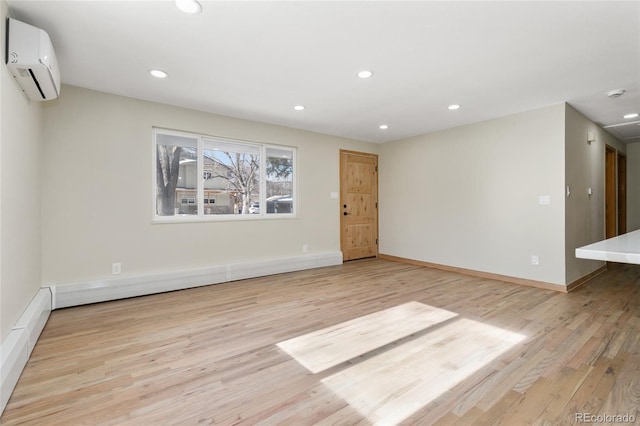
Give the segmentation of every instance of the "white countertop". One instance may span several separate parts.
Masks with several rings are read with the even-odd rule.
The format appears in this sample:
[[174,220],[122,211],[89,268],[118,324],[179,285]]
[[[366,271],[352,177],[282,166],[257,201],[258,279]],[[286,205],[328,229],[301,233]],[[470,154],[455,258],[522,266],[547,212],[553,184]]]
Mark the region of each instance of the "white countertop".
[[599,260],[625,263],[640,264],[640,229],[632,232],[608,239],[575,249],[575,254],[577,258]]

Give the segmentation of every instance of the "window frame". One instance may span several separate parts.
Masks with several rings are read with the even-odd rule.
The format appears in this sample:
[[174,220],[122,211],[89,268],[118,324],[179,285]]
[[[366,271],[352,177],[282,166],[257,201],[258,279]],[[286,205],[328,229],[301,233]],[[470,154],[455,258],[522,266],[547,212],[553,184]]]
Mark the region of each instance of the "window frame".
[[[225,137],[207,135],[190,132],[174,130],[158,127],[152,127],[152,196],[151,203],[152,223],[176,223],[209,222],[255,220],[266,220],[289,219],[298,217],[297,168],[297,148],[292,146],[249,141]],[[196,149],[197,167],[196,176],[204,176],[204,157],[205,143],[226,143],[250,147],[259,149],[260,160],[259,175],[259,197],[260,213],[239,214],[235,213],[227,214],[205,214],[205,191],[204,178],[197,180],[196,196],[197,214],[178,214],[163,216],[157,214],[157,140],[159,134],[193,139],[197,140]],[[291,179],[292,189],[291,194],[292,198],[292,213],[267,213],[267,176],[266,172],[267,154],[267,149],[272,149],[290,151],[292,155],[292,166],[293,170]]]

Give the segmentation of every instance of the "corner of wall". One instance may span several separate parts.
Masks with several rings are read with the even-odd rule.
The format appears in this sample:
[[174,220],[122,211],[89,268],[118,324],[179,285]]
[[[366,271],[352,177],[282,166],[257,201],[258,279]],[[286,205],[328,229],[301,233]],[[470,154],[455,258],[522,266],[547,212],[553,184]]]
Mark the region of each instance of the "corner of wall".
[[[14,80],[3,60],[0,67],[4,67],[0,73],[0,120],[2,124],[0,132],[0,256],[2,268],[0,272],[0,363],[0,412],[6,404],[48,317],[51,306],[51,297],[48,289],[41,289],[41,175],[43,136],[42,108],[40,103],[29,101]],[[6,46],[5,21],[9,15],[9,8],[6,0],[0,0],[0,45]]]
[[575,283],[601,269],[604,263],[598,261],[578,259],[575,256],[575,249],[602,239],[604,235],[604,157],[605,145],[611,137],[609,134],[570,105],[565,102],[565,195],[565,279],[567,284]]
[[[2,268],[0,272],[0,291],[2,295],[0,302],[0,341],[4,340],[19,317],[41,286],[41,205],[41,178],[43,142],[43,116],[41,103],[30,101],[16,82],[3,60],[0,66],[4,68],[0,74],[0,156],[0,255]],[[0,4],[0,45],[6,46],[6,20],[10,13],[7,1],[3,0]]]

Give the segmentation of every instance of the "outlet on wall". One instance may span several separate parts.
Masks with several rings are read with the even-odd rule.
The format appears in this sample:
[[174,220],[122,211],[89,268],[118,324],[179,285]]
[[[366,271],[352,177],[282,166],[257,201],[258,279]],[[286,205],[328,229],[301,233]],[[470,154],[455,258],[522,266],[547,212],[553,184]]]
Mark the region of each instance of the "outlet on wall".
[[112,263],[112,275],[121,274],[122,268],[122,267],[121,263]]
[[532,255],[531,258],[531,264],[534,265],[539,265],[539,259],[538,255]]
[[303,244],[302,247],[302,251],[303,253],[307,253],[308,251],[308,246],[307,244]]

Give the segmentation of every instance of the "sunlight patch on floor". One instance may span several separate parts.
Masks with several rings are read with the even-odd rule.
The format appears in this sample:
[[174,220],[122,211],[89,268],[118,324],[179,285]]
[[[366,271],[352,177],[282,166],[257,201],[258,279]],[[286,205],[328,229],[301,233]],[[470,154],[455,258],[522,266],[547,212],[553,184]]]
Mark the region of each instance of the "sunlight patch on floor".
[[384,352],[326,378],[322,382],[370,421],[374,424],[390,425],[399,423],[515,345],[525,339],[526,336],[465,318],[459,318],[454,321],[408,342]]
[[278,347],[285,351],[311,372],[318,373],[364,355],[368,356],[351,366],[345,365],[341,371],[325,378],[321,382],[373,424],[391,425],[399,423],[518,343],[524,340],[526,336],[459,316],[453,312],[413,301],[357,318],[278,343]]
[[320,372],[399,340],[457,316],[455,313],[413,301],[404,304],[367,315],[276,344],[310,371],[314,373]]

